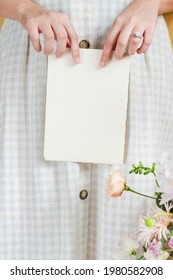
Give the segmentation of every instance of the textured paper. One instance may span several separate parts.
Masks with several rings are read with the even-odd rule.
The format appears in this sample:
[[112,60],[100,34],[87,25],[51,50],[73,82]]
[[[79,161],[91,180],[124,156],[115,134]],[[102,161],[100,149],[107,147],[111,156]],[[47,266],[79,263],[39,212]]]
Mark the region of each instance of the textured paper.
[[80,49],[81,59],[81,63],[77,65],[74,64],[69,49],[61,59],[57,59],[54,55],[50,56],[48,60],[48,69],[47,92],[45,130],[44,155],[45,160],[58,161],[66,161],[92,163],[118,164],[123,162],[125,135],[129,74],[130,58],[126,57],[122,60],[118,61],[113,58],[105,68],[100,68],[99,63],[102,50],[90,49]]

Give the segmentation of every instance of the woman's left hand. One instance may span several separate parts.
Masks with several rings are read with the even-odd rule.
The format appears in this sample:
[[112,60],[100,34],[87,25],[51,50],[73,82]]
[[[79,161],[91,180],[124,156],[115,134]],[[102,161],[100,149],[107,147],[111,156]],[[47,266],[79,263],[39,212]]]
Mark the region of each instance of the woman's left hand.
[[[103,68],[107,64],[111,56],[112,50],[114,50],[114,55],[116,59],[122,59],[128,45],[127,54],[132,55],[136,53],[140,54],[146,52],[150,45],[152,41],[156,26],[158,17],[159,7],[159,0],[133,0],[127,7],[116,19],[113,24],[106,38],[103,51],[101,58],[100,64]],[[143,37],[142,45],[138,48],[141,42],[140,36]],[[138,36],[136,38],[134,32],[136,32]]]

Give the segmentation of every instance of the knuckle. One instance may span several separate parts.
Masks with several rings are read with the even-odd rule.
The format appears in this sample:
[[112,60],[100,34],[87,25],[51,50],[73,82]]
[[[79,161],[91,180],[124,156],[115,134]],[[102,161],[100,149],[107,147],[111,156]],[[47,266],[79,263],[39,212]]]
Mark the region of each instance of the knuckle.
[[58,38],[58,39],[63,40],[67,40],[67,35],[64,33],[59,33]]
[[32,34],[30,36],[31,41],[35,43],[36,42],[38,41],[38,37],[36,35]]
[[26,18],[26,23],[29,27],[33,27],[31,26],[35,25],[36,19],[34,18],[29,18],[27,20]]
[[61,23],[63,20],[64,18],[65,20],[65,14],[61,12],[59,12],[49,11],[48,14],[49,18],[51,18],[54,22],[59,23],[57,22]]
[[155,19],[152,19],[148,25],[149,25],[151,29],[155,29],[156,25],[156,23]]
[[109,46],[113,44],[114,42],[114,38],[113,37],[109,35],[107,38],[106,42],[106,46]]
[[53,38],[54,40],[54,36],[52,32],[46,32],[45,35],[46,39],[52,40]]
[[115,24],[120,25],[123,23],[123,20],[121,16],[118,16],[115,21]]
[[23,21],[23,23],[25,27],[28,31],[28,32],[32,32],[32,31],[36,25],[36,20],[32,18],[28,19],[26,19],[24,23]]
[[68,20],[68,16],[64,13],[59,13],[60,16],[63,21],[67,21]]
[[137,23],[138,19],[136,15],[135,15],[129,18],[129,24],[134,25]]
[[126,43],[124,41],[120,40],[118,42],[118,46],[122,48],[126,47]]
[[57,18],[57,13],[53,12],[54,11],[49,11],[47,14],[49,18],[53,18],[53,19]]
[[75,32],[71,37],[72,40],[74,41],[78,41],[78,36]]

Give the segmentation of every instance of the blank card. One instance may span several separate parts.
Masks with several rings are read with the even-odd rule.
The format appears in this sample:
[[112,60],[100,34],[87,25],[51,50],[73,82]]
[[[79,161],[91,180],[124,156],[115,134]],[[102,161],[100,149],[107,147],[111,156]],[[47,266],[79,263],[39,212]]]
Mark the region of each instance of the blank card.
[[105,69],[99,66],[102,50],[90,49],[80,49],[81,60],[80,64],[74,64],[69,48],[61,59],[57,59],[54,55],[49,56],[48,61],[47,95],[46,100],[45,132],[44,149],[44,156],[45,160],[56,161],[66,161],[90,163],[119,164],[123,163],[124,148],[125,140],[126,116],[128,96],[129,70],[130,62],[130,58],[126,57],[119,61],[112,57]]

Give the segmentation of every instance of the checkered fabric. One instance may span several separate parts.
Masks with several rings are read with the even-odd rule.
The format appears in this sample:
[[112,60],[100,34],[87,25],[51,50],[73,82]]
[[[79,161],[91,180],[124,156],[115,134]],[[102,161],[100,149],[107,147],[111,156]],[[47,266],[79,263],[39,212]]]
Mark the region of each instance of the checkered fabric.
[[[0,259],[111,259],[117,251],[117,244],[125,234],[134,232],[138,221],[138,216],[146,211],[149,204],[153,202],[126,192],[121,198],[109,200],[105,192],[105,184],[110,173],[114,170],[119,169],[127,176],[128,185],[151,195],[155,189],[155,184],[152,176],[144,177],[127,174],[132,164],[141,161],[147,164],[157,161],[164,150],[173,151],[173,59],[171,46],[166,26],[163,18],[159,17],[154,39],[151,46],[145,55],[134,55],[131,59],[130,79],[124,164],[120,166],[115,165],[74,163],[70,162],[46,162],[43,157],[45,105],[47,70],[47,58],[41,53],[35,52],[29,40],[28,34],[17,22],[6,20],[0,36]],[[41,0],[37,2],[51,10],[60,11],[68,14],[78,34],[80,40],[85,39],[89,41],[91,48],[103,48],[106,34],[116,17],[127,5],[130,1],[120,0]],[[79,194],[81,190],[88,190],[88,196],[85,200],[80,199]]]

